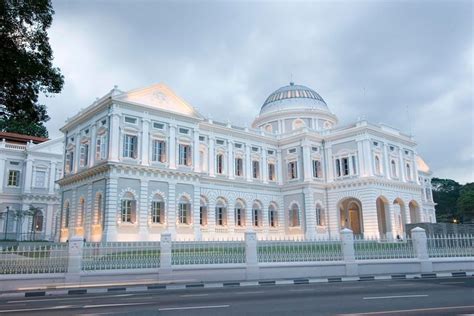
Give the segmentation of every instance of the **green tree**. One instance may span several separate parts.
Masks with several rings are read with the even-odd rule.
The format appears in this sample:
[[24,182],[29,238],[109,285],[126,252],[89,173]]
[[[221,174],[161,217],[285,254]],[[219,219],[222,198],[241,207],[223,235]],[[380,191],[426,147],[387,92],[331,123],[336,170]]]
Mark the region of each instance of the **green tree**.
[[35,136],[48,136],[43,124],[49,119],[45,105],[39,103],[38,98],[41,92],[47,96],[61,92],[64,80],[59,68],[55,68],[52,63],[53,55],[49,42],[47,30],[51,25],[54,12],[50,0],[2,0],[0,4],[0,40],[1,44],[0,55],[0,116],[2,131],[9,131],[18,132]]
[[457,201],[458,214],[462,222],[466,223],[467,222],[474,222],[474,183],[466,183],[460,191],[460,195]]
[[453,180],[449,179],[445,179],[433,178],[431,184],[432,182],[433,194],[433,199],[436,204],[437,202],[436,209],[437,222],[451,222],[453,218],[457,217],[458,215],[457,201],[460,195],[460,191],[462,187],[459,183]]

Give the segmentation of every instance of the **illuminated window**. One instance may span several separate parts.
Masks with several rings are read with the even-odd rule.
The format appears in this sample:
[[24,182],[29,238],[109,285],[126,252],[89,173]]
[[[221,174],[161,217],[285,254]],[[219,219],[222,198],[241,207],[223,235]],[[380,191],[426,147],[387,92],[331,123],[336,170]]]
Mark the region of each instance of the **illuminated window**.
[[192,165],[191,154],[191,146],[189,145],[179,144],[179,164],[185,166],[190,166]]
[[165,208],[165,204],[161,196],[157,195],[156,195],[151,203],[151,219],[152,223],[162,224],[164,221]]
[[128,193],[122,198],[121,203],[121,222],[124,223],[135,223],[136,221],[136,201],[134,197],[131,193]]
[[299,217],[299,209],[298,205],[294,203],[294,204],[291,205],[289,211],[289,226],[292,227],[296,227],[300,226]]
[[277,227],[277,212],[274,206],[275,205],[270,205],[269,208],[269,223],[270,227]]
[[191,222],[191,205],[189,201],[184,197],[182,197],[179,202],[178,206],[179,212],[179,223],[182,224],[190,224]]

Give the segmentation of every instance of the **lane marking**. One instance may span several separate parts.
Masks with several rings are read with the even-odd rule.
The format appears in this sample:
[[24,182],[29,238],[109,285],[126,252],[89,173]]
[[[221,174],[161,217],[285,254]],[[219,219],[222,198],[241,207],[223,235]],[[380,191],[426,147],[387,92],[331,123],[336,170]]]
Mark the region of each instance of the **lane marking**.
[[73,305],[66,305],[62,306],[55,306],[51,307],[35,308],[23,309],[5,310],[0,310],[0,313],[22,312],[35,311],[54,310],[61,309],[65,309],[70,308],[75,306]]
[[13,301],[8,301],[6,302],[10,304],[13,303],[22,303],[35,302],[54,301],[75,300],[88,300],[97,298],[118,297],[127,297],[137,295],[139,294],[119,294],[117,295],[112,295],[92,296],[71,297],[54,298],[36,299],[25,300]]
[[461,306],[445,307],[427,308],[417,309],[397,310],[385,311],[371,312],[367,312],[348,314],[338,314],[341,315],[349,316],[364,315],[373,315],[394,314],[402,314],[412,312],[436,311],[448,310],[457,309],[461,309],[474,308],[474,305],[470,305],[466,306]]
[[391,296],[387,296],[369,297],[363,297],[364,300],[383,299],[387,299],[400,298],[409,298],[424,297],[428,297],[428,295],[426,294],[420,294],[418,295],[403,295]]
[[234,293],[237,295],[253,294],[257,294],[266,293],[263,291],[250,291],[246,292],[240,292]]
[[293,292],[303,292],[314,291],[314,289],[291,289],[288,291]]
[[208,296],[209,294],[204,293],[202,294],[190,294],[180,295],[180,297],[197,297]]
[[223,308],[227,308],[231,306],[229,305],[210,305],[206,306],[195,306],[177,307],[161,308],[157,309],[160,311],[164,311],[183,310],[202,309],[210,309]]
[[153,303],[148,302],[144,303],[125,303],[107,304],[89,305],[84,305],[83,308],[97,308],[110,307],[125,306],[138,305],[155,304]]
[[398,287],[413,286],[424,286],[424,284],[416,284],[412,283],[409,283],[405,284],[389,284],[386,286],[393,287]]

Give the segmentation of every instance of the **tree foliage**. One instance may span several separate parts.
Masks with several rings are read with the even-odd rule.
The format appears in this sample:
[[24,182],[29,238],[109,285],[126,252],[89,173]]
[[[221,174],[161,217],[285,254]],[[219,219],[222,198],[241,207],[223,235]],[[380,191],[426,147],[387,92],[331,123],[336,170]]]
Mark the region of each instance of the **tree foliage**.
[[[53,56],[48,37],[47,30],[51,25],[54,12],[50,0],[2,0],[0,4],[0,41],[2,46],[0,50],[0,112],[2,124],[2,130],[34,134],[38,136],[45,136],[45,129],[42,123],[49,119],[46,110],[46,106],[38,101],[39,96],[42,92],[47,96],[60,92],[63,86],[64,81],[59,68],[53,67]],[[22,131],[21,126],[27,127]]]
[[464,185],[460,191],[460,195],[457,201],[457,207],[462,221],[466,222],[469,221],[471,222],[474,221],[474,183],[468,183]]
[[470,183],[462,185],[455,181],[450,179],[446,179],[432,178],[433,198],[434,202],[437,203],[436,208],[437,222],[452,222],[454,218],[463,222],[468,222],[474,219],[474,184]]

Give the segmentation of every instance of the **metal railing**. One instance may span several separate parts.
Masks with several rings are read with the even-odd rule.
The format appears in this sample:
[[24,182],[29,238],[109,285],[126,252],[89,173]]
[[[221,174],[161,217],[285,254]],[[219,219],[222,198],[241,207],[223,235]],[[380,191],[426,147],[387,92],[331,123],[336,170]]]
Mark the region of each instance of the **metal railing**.
[[428,253],[429,257],[437,258],[444,257],[474,257],[474,235],[469,235],[452,235],[432,236],[428,236],[427,241]]
[[337,240],[325,240],[303,241],[277,240],[279,241],[259,241],[257,245],[257,250],[258,262],[262,262],[266,263],[271,262],[307,262],[330,261],[343,261],[343,256],[341,242]]
[[49,273],[63,273],[67,272],[68,260],[68,245],[64,243],[48,243],[50,244],[26,245],[22,245],[8,246],[4,247],[0,246],[0,274],[26,274]]
[[371,238],[360,239],[362,238],[354,238],[354,248],[356,260],[386,259],[402,259],[415,258],[415,252],[411,238],[402,241]]
[[172,265],[185,265],[208,264],[237,264],[246,262],[245,243],[244,241],[177,241],[172,243],[172,254],[171,259]]
[[86,242],[83,247],[82,264],[82,271],[89,271],[106,270],[129,269],[158,268],[160,267],[160,242],[108,242],[100,243]]

